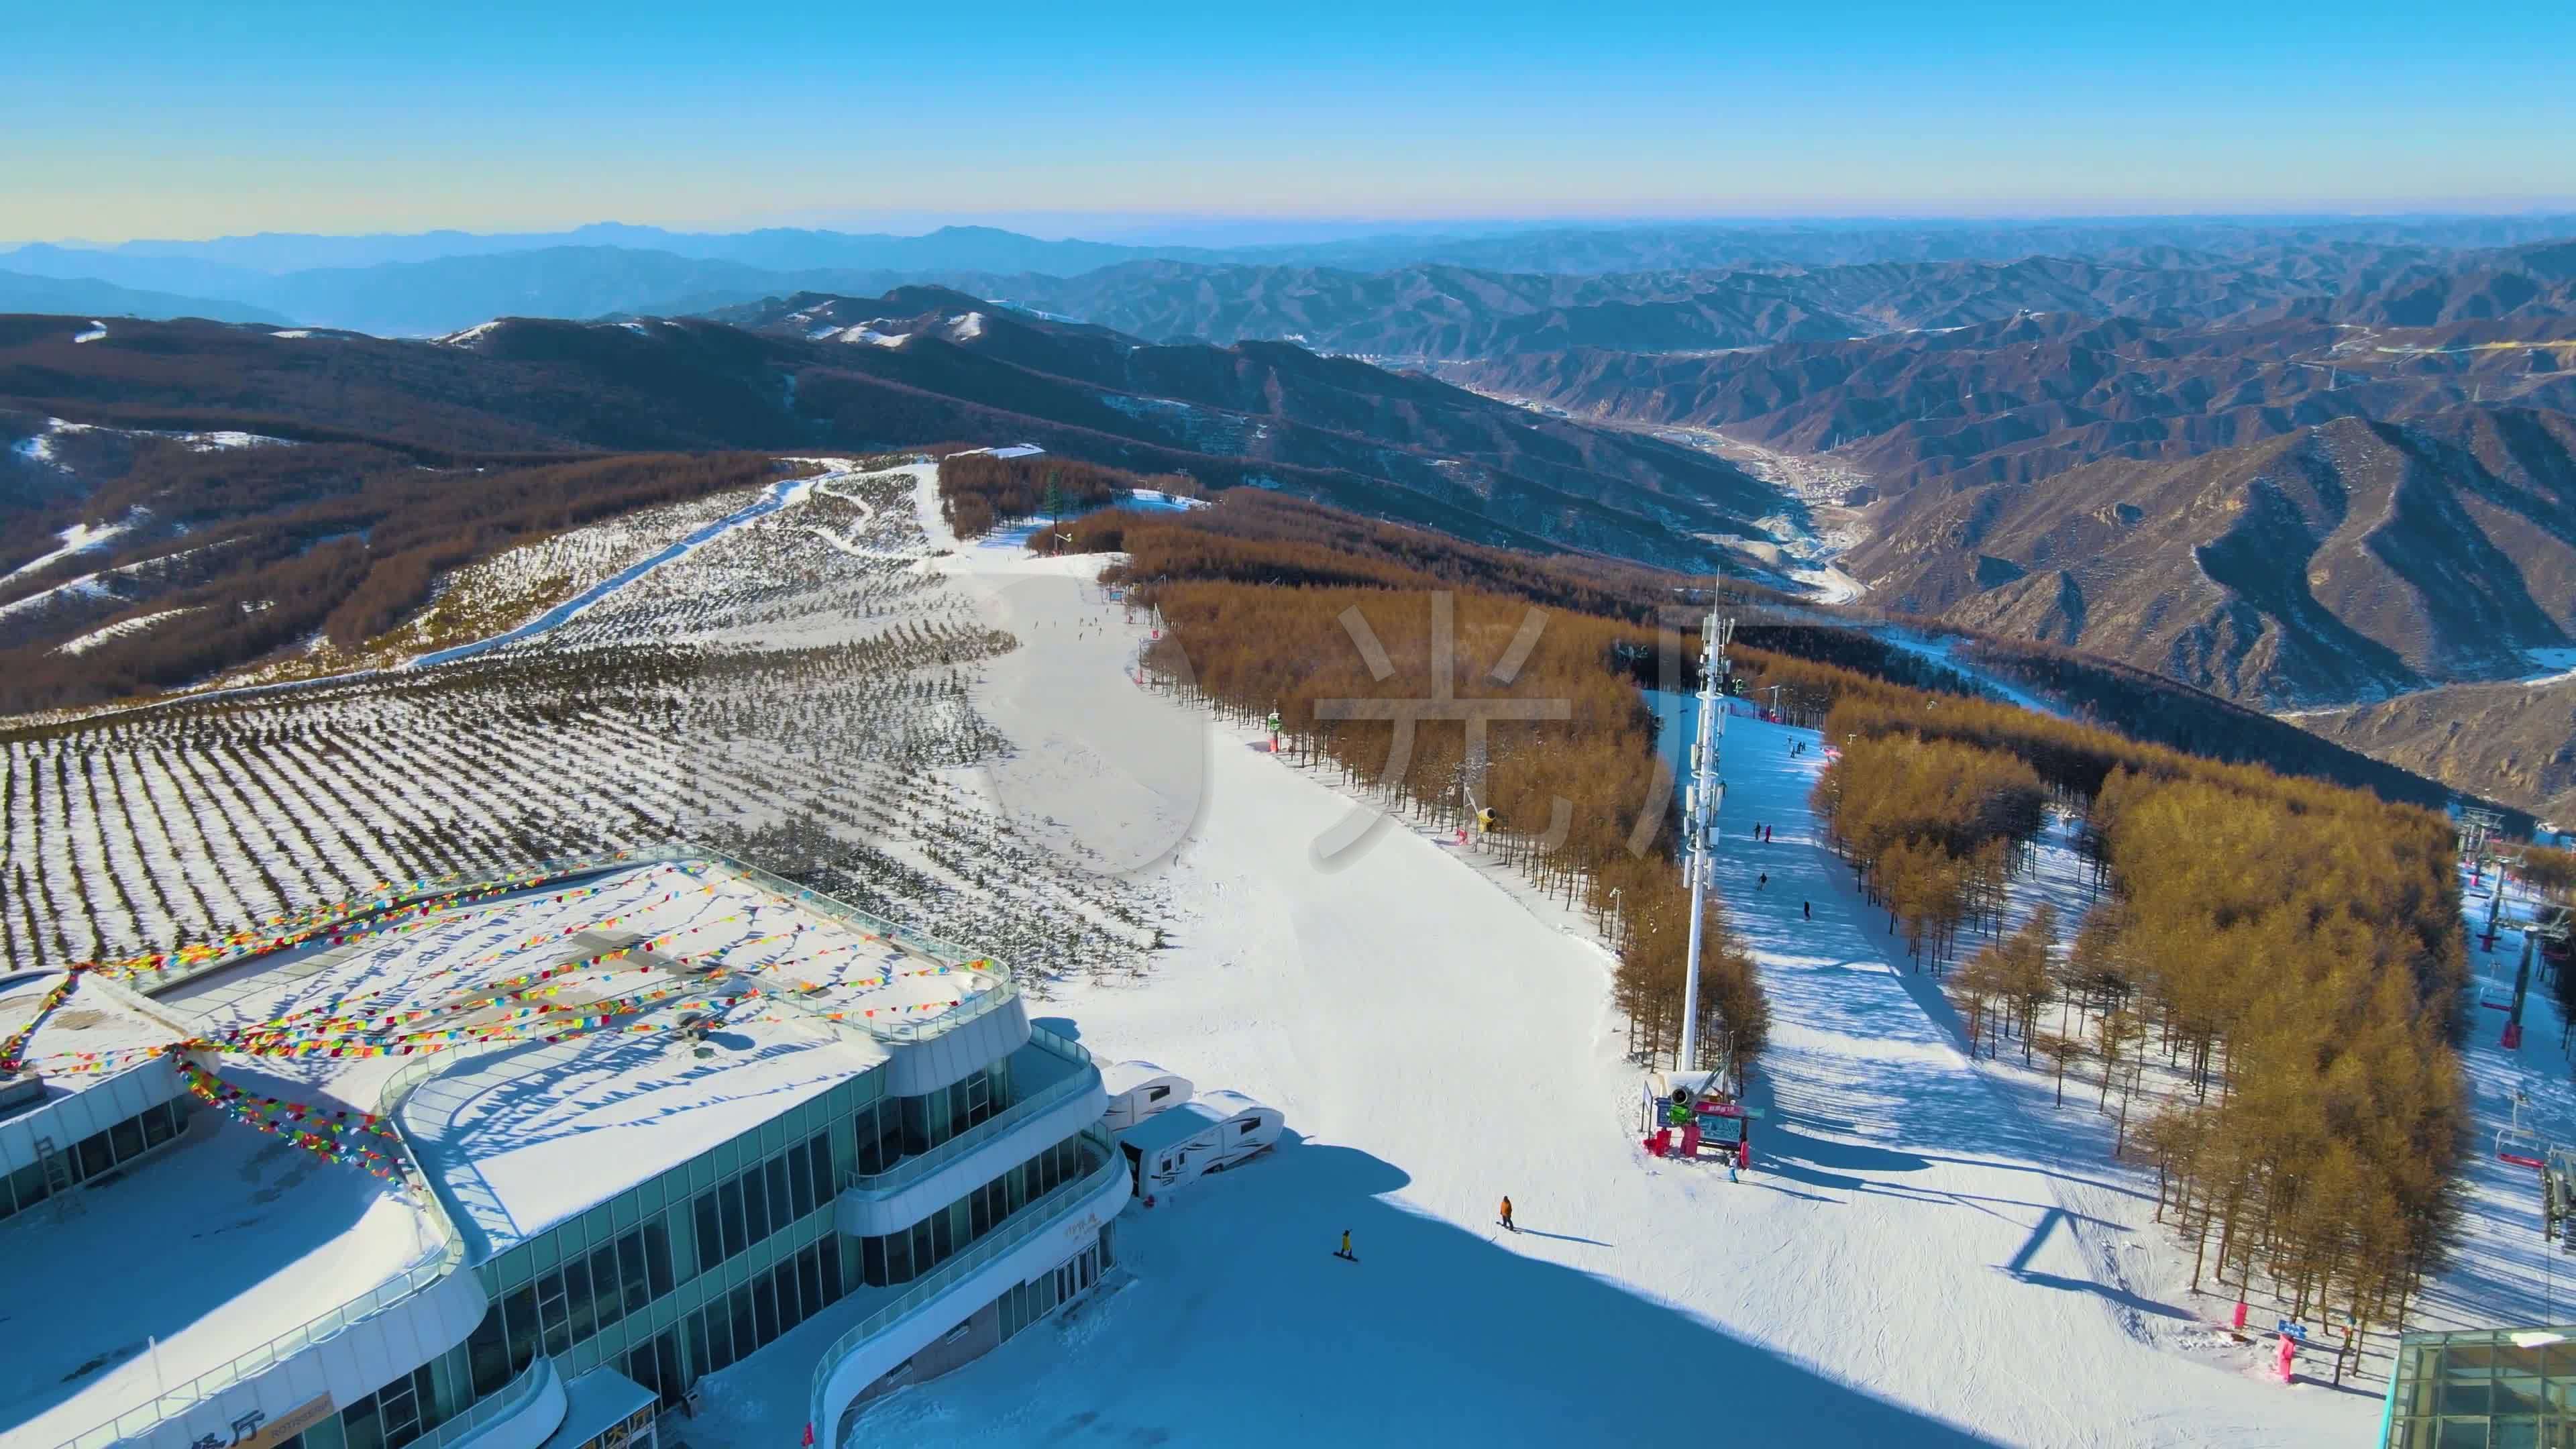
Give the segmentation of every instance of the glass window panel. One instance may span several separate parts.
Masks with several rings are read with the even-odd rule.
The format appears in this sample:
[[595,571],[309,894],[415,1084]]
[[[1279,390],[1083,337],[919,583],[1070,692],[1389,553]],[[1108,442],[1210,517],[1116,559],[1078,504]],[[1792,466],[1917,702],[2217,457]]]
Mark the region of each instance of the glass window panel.
[[112,1169],[114,1161],[107,1134],[102,1132],[83,1140],[76,1150],[77,1161],[82,1179],[103,1175]]
[[955,1212],[949,1208],[934,1213],[928,1221],[933,1229],[932,1255],[930,1261],[934,1263],[943,1262],[955,1252]]
[[772,1275],[765,1274],[752,1284],[757,1342],[765,1345],[776,1340],[781,1330],[775,1287]]
[[540,1336],[533,1286],[524,1284],[504,1297],[503,1303],[505,1322],[511,1353],[511,1369],[514,1375],[532,1361],[537,1350]]
[[384,1449],[384,1436],[382,1422],[377,1406],[377,1396],[371,1394],[344,1411],[342,1417],[343,1436],[348,1449]]
[[746,1233],[741,1179],[727,1181],[719,1190],[718,1194],[723,1216],[723,1231],[724,1257],[728,1258],[743,1251],[748,1245],[749,1239]]
[[872,1236],[862,1240],[863,1281],[872,1286],[887,1286],[890,1282],[886,1239],[880,1236]]
[[829,1135],[817,1134],[809,1144],[809,1171],[812,1193],[817,1204],[829,1202],[834,1192],[830,1143]]
[[561,1354],[568,1352],[571,1344],[569,1303],[566,1297],[562,1272],[558,1270],[539,1278],[534,1286],[542,1340],[546,1353]]
[[794,1260],[782,1264],[774,1275],[781,1333],[791,1332],[806,1319],[807,1309],[801,1297],[801,1283]]
[[648,1343],[630,1350],[624,1359],[623,1370],[627,1377],[655,1394],[658,1400],[662,1395],[659,1365],[652,1345]]
[[646,1224],[642,1230],[646,1253],[648,1273],[652,1297],[657,1298],[669,1295],[675,1286],[672,1258],[667,1228],[658,1220]]
[[837,1302],[846,1291],[840,1235],[835,1234],[825,1238],[818,1246],[825,1294],[823,1302]]
[[689,1364],[695,1373],[702,1374],[715,1371],[711,1357],[708,1334],[707,1313],[692,1313],[687,1319],[689,1342]]
[[143,1116],[142,1125],[147,1145],[156,1146],[175,1135],[177,1128],[177,1110],[174,1105],[165,1103],[156,1106]]
[[907,1283],[913,1275],[912,1237],[908,1231],[888,1235],[885,1240],[886,1272],[885,1282],[889,1284]]
[[821,1245],[816,1245],[799,1254],[797,1260],[802,1290],[802,1298],[809,1314],[819,1311],[832,1300],[825,1293],[821,1272]]
[[2440,1421],[2439,1437],[2435,1442],[2439,1449],[2488,1449],[2487,1424],[2484,1418],[2453,1418]]
[[598,1327],[596,1301],[592,1291],[588,1258],[576,1257],[561,1270],[566,1286],[570,1332],[574,1341],[586,1340]]
[[679,1357],[676,1329],[666,1331],[655,1338],[653,1345],[658,1367],[663,1409],[677,1408],[686,1386]]
[[727,1299],[737,1357],[746,1357],[763,1342],[757,1335],[757,1323],[750,1286],[746,1284],[732,1290]]
[[756,1168],[743,1176],[742,1187],[748,1241],[756,1243],[766,1238],[771,1230],[765,1177],[762,1171]]
[[704,1313],[712,1356],[709,1371],[718,1371],[731,1365],[736,1360],[731,1337],[731,1321],[722,1304],[718,1303],[709,1307]]
[[473,1393],[477,1398],[496,1392],[508,1382],[512,1374],[501,1304],[495,1302],[469,1336],[466,1347]]
[[[804,1149],[770,1157],[770,1201],[776,1201],[781,1222],[804,1222],[804,1215],[814,1211],[814,1194],[800,1194],[796,1190],[804,1186]],[[788,1158],[796,1158],[796,1171],[788,1171]]]
[[643,1229],[637,1229],[622,1236],[615,1245],[619,1279],[624,1305],[627,1311],[639,1311],[656,1295],[651,1288],[648,1279]]
[[620,1284],[616,1248],[613,1244],[598,1248],[592,1254],[589,1261],[595,1320],[599,1329],[610,1327],[622,1320],[626,1310]]
[[718,1211],[718,1196],[713,1190],[699,1194],[695,1199],[693,1216],[695,1229],[697,1272],[704,1273],[710,1271],[724,1260],[723,1239]]

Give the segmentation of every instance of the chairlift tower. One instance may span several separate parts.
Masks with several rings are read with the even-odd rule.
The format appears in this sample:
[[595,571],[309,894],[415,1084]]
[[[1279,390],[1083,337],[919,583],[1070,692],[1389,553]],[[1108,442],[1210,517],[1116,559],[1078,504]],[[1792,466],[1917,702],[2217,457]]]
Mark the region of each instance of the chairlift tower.
[[1734,630],[1734,619],[1721,617],[1713,609],[1704,621],[1697,730],[1693,748],[1691,782],[1687,788],[1684,814],[1688,849],[1686,864],[1691,902],[1683,1016],[1677,1070],[1696,1071],[1698,1011],[1706,896],[1713,865],[1713,844],[1724,785],[1719,776],[1719,742],[1725,726],[1721,684],[1727,667],[1726,652]]

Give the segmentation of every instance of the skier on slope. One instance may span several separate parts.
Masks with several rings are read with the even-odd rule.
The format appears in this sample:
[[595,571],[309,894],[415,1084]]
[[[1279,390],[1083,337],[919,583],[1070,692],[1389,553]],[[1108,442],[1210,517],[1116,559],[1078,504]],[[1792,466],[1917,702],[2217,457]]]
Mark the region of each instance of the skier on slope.
[[1757,890],[1767,888],[1767,872],[1759,874],[1757,882]]
[[1509,1231],[1518,1232],[1513,1220],[1513,1210],[1510,1198],[1506,1195],[1501,1199],[1500,1208],[1500,1223]]
[[1812,901],[1802,901],[1802,911],[1805,919],[1812,920]]

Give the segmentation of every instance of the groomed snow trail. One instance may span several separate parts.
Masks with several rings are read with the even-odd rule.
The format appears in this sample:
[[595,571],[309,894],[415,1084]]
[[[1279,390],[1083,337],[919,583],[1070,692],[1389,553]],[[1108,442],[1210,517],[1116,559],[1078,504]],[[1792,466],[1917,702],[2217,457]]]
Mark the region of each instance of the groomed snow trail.
[[[1073,983],[1032,1013],[1060,1020],[1103,1060],[1149,1057],[1207,1089],[1236,1088],[1284,1109],[1293,1139],[1276,1153],[1125,1218],[1120,1251],[1135,1280],[932,1384],[898,1391],[860,1420],[859,1438],[996,1443],[1637,1443],[1685,1436],[1796,1444],[2288,1445],[2361,1442],[2376,1414],[2375,1397],[2260,1382],[2155,1351],[2123,1327],[2138,1312],[2171,1312],[2102,1280],[2076,1233],[2119,1234],[2066,1210],[2041,1147],[1908,992],[1877,919],[1814,835],[1804,800],[1817,760],[1787,755],[1796,732],[1738,721],[1728,735],[1723,895],[1760,956],[1776,1007],[1753,1174],[1649,1163],[1636,1145],[1639,1085],[1608,997],[1608,958],[1582,925],[1483,858],[1394,823],[1343,869],[1318,864],[1311,848],[1355,804],[1328,783],[1134,682],[1127,667],[1141,634],[1088,578],[1099,559],[1033,560],[1013,549],[970,546],[939,560],[1024,647],[990,664],[976,703],[1017,747],[981,781],[1034,834],[1140,871],[1179,908],[1177,938],[1142,982]],[[721,1420],[740,1435],[794,1434],[796,1350],[723,1383]],[[1524,1232],[1507,1236],[1493,1220],[1507,1192]],[[920,494],[934,543],[944,542],[925,469]],[[1779,826],[1776,844],[1747,844],[1756,821]],[[1328,1255],[1347,1227],[1361,1262]]]

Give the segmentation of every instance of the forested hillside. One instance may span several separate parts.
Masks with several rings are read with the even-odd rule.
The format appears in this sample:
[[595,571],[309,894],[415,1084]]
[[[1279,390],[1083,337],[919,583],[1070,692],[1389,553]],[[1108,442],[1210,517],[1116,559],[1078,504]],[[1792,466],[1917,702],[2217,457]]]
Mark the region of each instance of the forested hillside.
[[[2449,825],[2440,815],[2352,790],[2205,759],[1982,699],[1924,692],[1830,663],[1739,647],[1748,693],[1779,687],[1840,749],[1815,791],[1834,842],[1927,970],[1947,977],[1970,1021],[2004,1010],[2023,1043],[2065,1062],[2089,1057],[2110,1067],[2154,1055],[2186,1086],[2140,1102],[2136,1143],[2162,1170],[2168,1217],[2219,1281],[2266,1276],[2290,1301],[2393,1324],[2420,1276],[2438,1266],[2455,1229],[2450,1167],[2466,1147],[2467,1117],[2450,1032],[2465,975]],[[1698,611],[1650,604],[1641,580],[1582,581],[1421,537],[1407,542],[1368,524],[1376,546],[1349,552],[1312,543],[1327,522],[1272,502],[1256,514],[1232,503],[1184,516],[1093,513],[1072,526],[1079,547],[1124,549],[1110,576],[1159,609],[1167,630],[1147,662],[1178,688],[1242,718],[1278,714],[1284,747],[1400,798],[1441,826],[1490,806],[1501,824],[1492,846],[1547,887],[1589,906],[1619,942],[1618,995],[1648,1054],[1671,1050],[1685,903],[1668,860],[1671,797],[1635,687],[1637,662],[1680,650],[1656,631]],[[2076,813],[2104,895],[2067,954],[2052,955],[2045,921],[2005,949],[1970,951],[1976,932],[2000,933],[2003,898],[2054,809]],[[1425,698],[1445,667],[1459,699],[1563,702],[1550,718],[1491,723],[1480,771],[1459,731],[1356,716],[1347,701]],[[1768,1033],[1759,984],[1721,932],[1708,1023],[1750,1054]],[[2083,1020],[2074,1035],[2039,1035],[2037,1006],[2062,1001]],[[1525,623],[1538,602],[1556,605],[1533,634]],[[1590,615],[1563,604],[1588,597],[1608,607]]]

